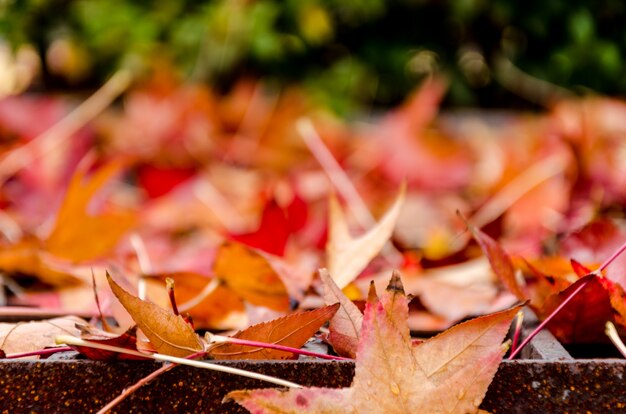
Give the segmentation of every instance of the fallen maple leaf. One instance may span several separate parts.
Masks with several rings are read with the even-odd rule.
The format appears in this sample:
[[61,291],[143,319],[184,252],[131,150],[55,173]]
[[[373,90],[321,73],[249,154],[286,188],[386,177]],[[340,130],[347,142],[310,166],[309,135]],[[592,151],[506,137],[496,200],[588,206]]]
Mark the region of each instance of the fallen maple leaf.
[[355,376],[351,387],[341,389],[311,388],[284,390],[271,389],[234,391],[228,394],[224,400],[234,400],[254,414],[271,413],[382,413],[386,414],[416,412],[439,413],[476,413],[506,349],[502,345],[502,341],[514,316],[520,307],[482,317],[460,324],[441,334],[415,347],[412,346],[407,325],[407,301],[398,279],[393,279],[390,287],[379,301],[370,298],[366,307],[356,364]]
[[[332,305],[305,312],[295,313],[270,321],[254,325],[234,335],[235,338],[286,346],[293,348],[299,348],[315,334],[321,326],[325,324],[335,313],[340,305],[336,303]],[[223,343],[212,347],[209,351],[210,356],[216,359],[290,359],[294,357],[292,353],[273,349],[253,347],[230,343]]]
[[[594,273],[590,269],[572,259],[572,267],[581,278],[563,290],[548,297],[540,308],[536,308],[536,312],[541,319],[545,319],[550,315],[566,300],[575,294],[569,301],[550,321],[547,326],[556,338],[565,344],[576,343],[590,343],[605,342],[604,327],[607,321],[626,326],[626,293],[621,285],[601,275]],[[581,289],[578,293],[573,293],[579,289]]]
[[95,258],[102,255],[112,249],[123,235],[134,225],[135,220],[133,214],[121,211],[92,215],[88,211],[88,206],[94,196],[111,177],[120,172],[122,164],[113,162],[102,167],[86,180],[86,167],[85,163],[79,166],[70,183],[62,205],[58,213],[54,228],[45,242],[45,250],[58,257],[74,261],[80,261]]
[[328,342],[332,345],[334,350],[340,355],[355,358],[360,336],[360,332],[363,320],[363,315],[356,305],[348,298],[347,298],[336,284],[326,269],[320,269],[319,273],[323,286],[323,296],[324,300],[327,305],[338,302],[341,306],[330,321],[329,328]]
[[606,341],[604,333],[604,324],[607,320],[614,321],[612,308],[609,295],[602,285],[601,278],[593,274],[580,279],[562,291],[547,298],[542,308],[537,311],[538,317],[544,319],[555,311],[570,295],[584,284],[581,291],[576,294],[550,321],[547,327],[559,341],[566,344],[577,343],[592,343]]
[[27,237],[14,244],[2,247],[0,250],[0,269],[2,272],[10,275],[15,274],[31,275],[35,276],[43,282],[56,287],[60,287],[79,284],[80,279],[70,273],[57,268],[51,263],[50,258],[41,248],[41,241],[34,237]]
[[344,214],[335,196],[331,194],[329,208],[329,237],[326,248],[328,270],[339,288],[343,288],[356,278],[371,260],[375,256],[379,253],[392,234],[406,195],[406,184],[402,184],[398,195],[393,204],[377,224],[359,237],[353,238],[350,233]]
[[272,198],[265,204],[260,222],[259,227],[256,231],[248,233],[235,235],[231,235],[231,239],[274,255],[283,256],[291,231],[285,210]]
[[[570,260],[572,271],[580,278],[571,283],[562,269],[563,260],[558,257],[544,260],[544,265],[551,264],[554,275],[545,274],[528,261],[522,261],[524,266],[530,273],[531,277],[526,285],[527,294],[521,290],[515,279],[515,268],[511,259],[500,245],[484,233],[468,224],[469,228],[485,254],[489,259],[491,267],[509,290],[521,299],[526,295],[533,300],[528,304],[537,314],[540,320],[549,320],[547,327],[557,339],[566,344],[603,342],[607,340],[604,331],[605,322],[610,321],[626,327],[626,293],[621,284],[606,276],[606,267],[619,257],[620,249],[613,253],[608,262],[595,272],[574,259]],[[562,248],[579,253],[581,257],[589,261],[598,260],[596,249],[606,254],[607,245],[614,248],[620,238],[620,234],[615,224],[607,220],[600,220],[589,225],[567,237],[563,242]]]
[[203,344],[191,326],[180,316],[149,302],[140,299],[123,290],[107,273],[107,279],[114,294],[149,340],[156,351],[163,354],[181,357],[185,357],[203,349]]
[[218,250],[213,268],[213,272],[218,279],[242,298],[252,304],[267,307],[274,310],[284,312],[289,309],[289,296],[286,288],[277,273],[262,255],[245,245],[235,242],[226,242]]
[[80,318],[73,316],[67,316],[42,321],[23,323],[0,323],[0,349],[7,354],[12,354],[36,351],[49,347],[56,346],[55,337],[59,335],[71,335],[78,336],[79,330],[74,326],[77,324],[86,324],[86,322]]

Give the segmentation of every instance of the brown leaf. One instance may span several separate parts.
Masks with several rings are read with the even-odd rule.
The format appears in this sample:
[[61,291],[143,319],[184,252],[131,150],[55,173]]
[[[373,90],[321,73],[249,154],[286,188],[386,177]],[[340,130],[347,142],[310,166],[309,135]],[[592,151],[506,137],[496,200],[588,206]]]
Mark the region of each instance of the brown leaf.
[[386,288],[385,293],[381,296],[380,300],[385,311],[386,312],[389,323],[401,333],[406,334],[405,339],[410,339],[407,327],[408,313],[408,300],[403,287],[399,272],[393,271],[391,278]]
[[149,302],[140,299],[123,290],[107,273],[107,279],[112,290],[115,295],[159,353],[180,357],[184,357],[202,350],[203,346],[199,338],[189,324],[186,323],[182,317]]
[[467,226],[476,241],[489,261],[492,268],[495,273],[506,287],[512,293],[519,299],[523,301],[527,299],[527,295],[522,290],[516,281],[514,265],[508,253],[501,247],[499,243],[470,223],[466,221]]
[[252,249],[240,243],[234,242],[226,242],[218,250],[213,269],[215,276],[242,298],[252,304],[267,307],[274,310],[284,312],[289,309],[289,296],[285,286],[276,272],[264,257]]
[[74,261],[81,261],[98,257],[108,252],[117,244],[119,240],[134,224],[135,220],[134,215],[128,212],[107,212],[96,215],[89,214],[88,207],[95,194],[116,174],[124,167],[118,163],[109,163],[94,173],[90,178],[86,179],[86,166],[79,166],[70,183],[62,205],[59,211],[53,231],[45,242],[45,249],[50,253],[58,257]]
[[368,413],[403,414],[411,412],[438,413],[476,413],[505,351],[502,341],[508,330],[511,321],[520,307],[485,316],[460,324],[414,348],[411,343],[405,318],[402,328],[395,326],[389,318],[390,310],[383,307],[385,303],[400,306],[402,294],[394,286],[379,302],[368,302],[365,312],[361,341],[359,345],[354,379],[351,388],[335,389],[313,388],[282,390],[243,390],[229,393],[226,398],[234,400],[255,414],[272,413]]
[[377,224],[359,237],[353,238],[350,233],[346,219],[337,199],[333,194],[330,198],[330,205],[329,238],[326,247],[328,270],[339,288],[343,288],[356,278],[367,265],[381,250],[392,234],[406,195],[406,185],[403,184],[397,197],[393,204]]
[[43,282],[53,286],[60,286],[75,285],[81,280],[75,276],[54,267],[49,262],[41,248],[41,241],[33,237],[21,239],[18,243],[4,247],[0,251],[0,269],[4,272],[11,274],[15,273],[20,274],[35,276]]
[[[236,338],[281,345],[296,348],[302,347],[318,330],[324,324],[335,314],[340,305],[336,304],[319,308],[311,311],[290,314],[284,317],[252,326],[232,336]],[[216,346],[210,350],[210,355],[217,359],[289,359],[295,357],[292,353],[278,350],[225,343]]]
[[75,325],[78,324],[87,324],[84,320],[74,316],[68,316],[41,321],[14,324],[12,323],[0,323],[0,348],[7,354],[22,353],[36,351],[49,347],[56,346],[55,337],[59,335],[68,335],[79,336],[79,331]]
[[355,359],[363,317],[362,313],[354,303],[344,295],[342,291],[336,284],[326,269],[320,269],[319,274],[323,284],[323,296],[325,304],[339,303],[340,307],[330,321],[328,340],[337,354]]

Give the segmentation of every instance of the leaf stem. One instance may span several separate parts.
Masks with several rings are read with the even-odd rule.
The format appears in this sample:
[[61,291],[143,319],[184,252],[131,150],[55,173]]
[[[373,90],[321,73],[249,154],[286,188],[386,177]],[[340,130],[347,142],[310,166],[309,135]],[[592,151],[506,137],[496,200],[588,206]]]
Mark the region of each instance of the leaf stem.
[[309,351],[271,343],[260,342],[237,338],[214,335],[210,335],[210,342],[215,344],[226,343],[236,344],[238,345],[272,349],[288,352],[296,354],[309,356],[332,360],[345,360],[352,361],[352,359]]
[[31,351],[27,352],[10,354],[5,356],[3,359],[15,359],[32,356],[45,356],[50,355],[61,352],[66,352],[74,350],[69,347],[56,347],[54,348],[48,348],[35,351]]
[[539,325],[530,333],[520,345],[519,347],[512,351],[508,359],[510,360],[514,359],[527,344],[549,323],[579,292],[585,288],[592,279],[591,277],[585,281],[577,288]]
[[175,283],[173,279],[168,277],[167,279],[166,277],[166,288],[172,309],[173,313],[178,316],[180,314],[179,311],[176,301],[175,297],[174,288]]
[[153,354],[148,354],[132,350],[88,341],[75,337],[67,335],[60,335],[55,338],[56,343],[61,344],[84,346],[132,355],[150,358],[156,360],[184,365],[228,373],[268,382],[285,387],[296,388],[303,388],[299,384],[273,377],[257,373],[204,361],[195,361],[177,357],[155,353]]
[[602,265],[598,268],[597,273],[601,273],[607,267],[625,250],[626,250],[626,242],[624,242]]

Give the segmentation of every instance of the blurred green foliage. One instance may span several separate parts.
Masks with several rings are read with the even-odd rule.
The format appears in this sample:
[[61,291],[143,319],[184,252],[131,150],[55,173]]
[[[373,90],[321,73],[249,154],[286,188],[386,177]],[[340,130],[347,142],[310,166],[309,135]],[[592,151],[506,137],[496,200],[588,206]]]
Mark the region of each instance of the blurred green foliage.
[[[446,103],[454,105],[515,106],[524,101],[502,87],[501,79],[507,77],[497,62],[510,61],[525,73],[575,91],[591,90],[612,95],[626,94],[625,58],[626,34],[622,27],[626,17],[626,3],[621,0],[554,0],[547,2],[531,2],[516,0],[183,0],[0,0],[0,36],[17,48],[24,44],[32,44],[43,58],[43,87],[94,86],[120,65],[142,68],[158,58],[173,62],[187,78],[207,81],[224,88],[243,75],[259,76],[278,85],[300,82],[315,96],[343,114],[363,105],[390,105],[399,102],[421,79],[435,72],[443,72],[450,80],[450,92]],[[72,54],[74,65],[60,70],[53,51],[66,51],[57,60]]]

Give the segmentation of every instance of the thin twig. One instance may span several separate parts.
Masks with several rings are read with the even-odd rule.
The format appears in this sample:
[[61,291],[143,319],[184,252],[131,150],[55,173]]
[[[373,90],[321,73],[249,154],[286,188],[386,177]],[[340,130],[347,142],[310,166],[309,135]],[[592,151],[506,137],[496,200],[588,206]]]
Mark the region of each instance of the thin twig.
[[54,348],[48,348],[39,350],[20,353],[10,354],[5,356],[4,359],[15,359],[33,356],[43,356],[50,355],[61,352],[66,352],[74,350],[69,347],[56,347]]
[[601,276],[601,272],[607,268],[620,254],[626,250],[626,242],[625,242],[600,266],[596,272],[597,272],[598,276]]

